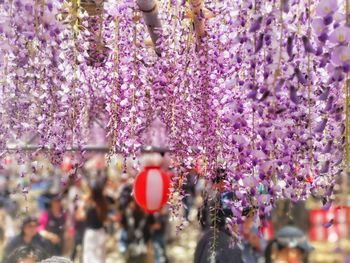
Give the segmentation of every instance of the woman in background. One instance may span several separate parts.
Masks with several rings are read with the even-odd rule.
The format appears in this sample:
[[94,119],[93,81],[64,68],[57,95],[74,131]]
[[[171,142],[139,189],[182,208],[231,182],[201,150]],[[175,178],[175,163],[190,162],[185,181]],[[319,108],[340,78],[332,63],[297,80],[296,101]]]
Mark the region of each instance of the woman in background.
[[83,240],[83,262],[86,263],[92,262],[97,263],[105,263],[106,257],[106,243],[107,237],[106,232],[104,226],[107,220],[108,212],[108,203],[107,199],[104,195],[104,191],[105,181],[93,181],[90,186],[90,193],[86,201],[84,206],[85,218],[85,224],[86,228]]
[[27,217],[23,220],[21,228],[21,232],[7,243],[6,247],[5,247],[3,255],[4,259],[8,256],[19,247],[30,245],[37,248],[45,249],[45,252],[47,252],[48,248],[42,237],[37,233],[38,221],[36,218],[31,217]]
[[66,218],[67,220],[66,214],[63,210],[63,207],[61,201],[61,194],[53,194],[50,198],[50,202],[48,210],[42,213],[39,219],[39,232],[41,236],[45,239],[50,242],[51,248],[50,254],[60,256],[63,252],[65,234],[66,224]]

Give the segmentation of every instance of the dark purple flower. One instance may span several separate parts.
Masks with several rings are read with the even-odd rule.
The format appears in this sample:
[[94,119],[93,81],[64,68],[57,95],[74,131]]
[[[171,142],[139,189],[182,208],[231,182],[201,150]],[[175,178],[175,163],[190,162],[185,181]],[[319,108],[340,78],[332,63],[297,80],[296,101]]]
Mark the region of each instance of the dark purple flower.
[[281,0],[281,3],[283,12],[288,13],[289,11],[289,0]]
[[323,18],[325,25],[330,25],[333,21],[333,16],[332,15],[328,15]]
[[327,41],[328,37],[328,33],[327,32],[323,32],[318,36],[318,40],[323,43],[325,43]]
[[265,90],[263,94],[259,100],[260,102],[265,100],[270,94],[270,92],[271,91],[267,90],[266,91]]
[[330,221],[324,224],[325,229],[326,228],[330,228],[334,223],[334,219],[331,219]]
[[327,111],[331,111],[332,109],[334,98],[334,96],[330,96],[328,100],[324,110]]
[[28,13],[32,13],[33,9],[33,6],[29,4],[25,4],[25,9]]
[[322,167],[320,171],[320,174],[324,174],[329,172],[330,161],[328,160],[324,162]]
[[22,6],[22,2],[18,0],[19,1],[15,1],[14,4],[16,8],[21,9]]
[[342,68],[345,73],[349,73],[350,71],[350,64],[348,63],[347,63],[343,65]]
[[333,140],[329,140],[323,150],[322,153],[325,154],[330,152],[332,148]]
[[307,84],[307,80],[306,79],[298,67],[296,67],[294,71],[294,73],[297,78],[299,83],[303,85],[306,85]]
[[297,95],[297,91],[295,87],[292,85],[290,85],[289,90],[290,99],[293,103],[298,104],[299,104],[299,100]]
[[281,90],[284,85],[285,81],[285,79],[280,79],[277,83],[276,88],[276,92],[282,91]]
[[332,202],[328,201],[326,201],[326,202],[322,207],[321,209],[325,211],[328,211],[332,205]]
[[256,192],[256,189],[255,188],[251,188],[250,190],[250,194],[253,196],[255,196]]
[[303,36],[302,39],[304,47],[306,53],[315,53],[315,51],[313,47],[310,42],[309,38],[307,36]]
[[271,17],[268,17],[266,20],[266,24],[267,26],[271,24],[273,20]]
[[259,52],[263,46],[263,43],[264,35],[265,34],[261,33],[258,38],[256,42],[255,51],[255,53]]
[[273,63],[273,59],[271,55],[269,53],[266,57],[266,61],[268,64],[272,64]]
[[330,92],[330,86],[327,86],[323,91],[319,97],[319,100],[325,101],[325,99],[326,101]]
[[254,21],[252,23],[249,30],[250,33],[258,31],[261,27],[261,23],[263,19],[263,17],[261,16],[259,17]]
[[338,81],[342,81],[344,79],[344,75],[342,71],[338,69],[334,70],[334,71],[332,75],[331,74],[330,83],[331,83],[335,81],[338,82]]
[[317,125],[314,131],[317,133],[322,133],[324,130],[326,126],[328,120],[327,118],[323,118]]
[[287,53],[291,59],[293,56],[293,44],[294,34],[293,34],[287,38],[287,45],[286,50],[287,48]]
[[315,55],[318,56],[322,55],[323,51],[323,47],[322,46],[318,46],[320,47],[317,47]]
[[247,96],[248,99],[252,99],[255,100],[257,95],[257,91],[258,90],[255,89],[251,90],[249,94]]

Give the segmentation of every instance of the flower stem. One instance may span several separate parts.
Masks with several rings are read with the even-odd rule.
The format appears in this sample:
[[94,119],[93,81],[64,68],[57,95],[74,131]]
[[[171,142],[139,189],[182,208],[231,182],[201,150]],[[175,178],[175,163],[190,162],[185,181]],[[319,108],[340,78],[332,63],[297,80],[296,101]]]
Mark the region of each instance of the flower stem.
[[[345,163],[346,161],[345,168],[346,174],[345,179],[349,173],[349,163],[350,159],[349,142],[349,107],[350,101],[349,86],[349,82],[348,77],[345,81],[344,85],[345,99]],[[344,181],[344,185],[345,187],[345,183]]]
[[350,21],[350,1],[348,0],[345,1],[346,15],[346,23],[349,27]]
[[[307,63],[308,89],[308,116],[309,122],[308,120],[309,132],[309,148],[310,168],[311,168],[313,164],[313,150],[312,131],[312,107],[311,102],[312,104],[311,97],[311,92],[312,94],[311,87],[311,60],[310,53],[308,53],[307,58]],[[308,30],[307,35],[308,33],[308,39],[312,38],[311,37],[311,11],[310,13],[311,6],[311,2],[312,1],[308,0]]]

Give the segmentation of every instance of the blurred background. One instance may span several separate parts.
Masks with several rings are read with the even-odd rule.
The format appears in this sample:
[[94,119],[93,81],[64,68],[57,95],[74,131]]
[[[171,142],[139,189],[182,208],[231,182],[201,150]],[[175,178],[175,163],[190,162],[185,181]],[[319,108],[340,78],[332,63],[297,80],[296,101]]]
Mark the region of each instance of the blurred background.
[[[0,258],[4,259],[21,245],[28,243],[37,244],[45,249],[48,255],[60,255],[77,262],[84,262],[84,258],[89,258],[99,255],[106,262],[135,262],[156,263],[169,262],[173,263],[194,262],[195,249],[204,231],[199,219],[199,215],[204,203],[203,194],[206,184],[203,178],[199,177],[195,170],[188,171],[182,184],[177,186],[185,193],[183,198],[178,199],[179,204],[175,204],[174,197],[157,213],[147,214],[138,206],[133,197],[133,185],[137,169],[135,160],[116,155],[106,159],[104,153],[88,153],[83,166],[78,166],[72,155],[67,155],[61,165],[52,165],[50,161],[43,156],[39,156],[32,162],[16,162],[16,155],[8,155],[2,161],[2,168],[0,172],[0,245]],[[287,225],[293,225],[302,230],[314,249],[309,254],[309,263],[350,262],[350,210],[348,193],[340,190],[340,181],[335,187],[336,198],[331,207],[322,206],[322,202],[312,199],[297,203],[281,200],[270,217],[258,232],[254,226],[250,225],[248,231],[255,233],[259,240],[259,245],[250,244],[256,253],[256,262],[265,262],[264,256],[266,245],[275,238],[279,230]],[[83,245],[88,248],[83,251]]]

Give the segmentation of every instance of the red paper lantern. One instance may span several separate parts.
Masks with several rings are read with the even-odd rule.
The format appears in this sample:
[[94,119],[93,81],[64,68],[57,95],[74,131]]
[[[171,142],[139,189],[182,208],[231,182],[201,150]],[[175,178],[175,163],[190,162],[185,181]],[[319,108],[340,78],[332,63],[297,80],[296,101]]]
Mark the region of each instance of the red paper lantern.
[[12,161],[11,157],[8,156],[3,159],[4,168],[9,169],[11,166],[13,162],[13,159]]
[[63,159],[63,161],[61,165],[61,169],[65,172],[69,172],[73,167],[73,165],[71,157],[67,156],[66,155]]
[[168,175],[158,166],[148,166],[136,177],[134,185],[134,193],[136,202],[143,208],[145,212],[150,213],[154,213],[161,210],[168,200],[170,191],[170,179]]

